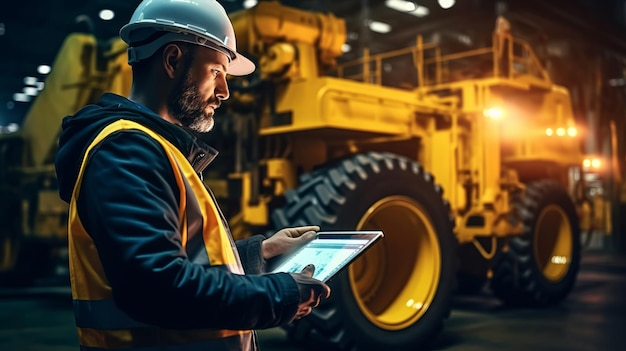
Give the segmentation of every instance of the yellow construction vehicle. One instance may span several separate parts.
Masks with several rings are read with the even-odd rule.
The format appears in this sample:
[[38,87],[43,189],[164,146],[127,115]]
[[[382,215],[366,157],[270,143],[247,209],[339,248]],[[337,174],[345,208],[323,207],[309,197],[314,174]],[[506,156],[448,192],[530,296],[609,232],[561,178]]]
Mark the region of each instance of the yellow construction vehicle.
[[80,108],[83,104],[93,101],[106,89],[112,89],[121,93],[128,92],[130,85],[130,68],[120,64],[125,58],[125,47],[112,41],[111,51],[115,57],[108,57],[109,53],[100,53],[95,36],[87,34],[71,34],[65,41],[56,57],[53,70],[45,81],[46,88],[33,104],[24,120],[20,132],[9,134],[0,134],[0,214],[3,225],[0,231],[0,284],[31,284],[35,278],[48,276],[55,273],[53,269],[67,269],[67,262],[57,260],[66,256],[67,230],[67,205],[58,196],[54,161],[61,120],[65,116]]
[[[471,277],[480,283],[488,280],[493,294],[508,304],[542,306],[564,300],[574,285],[580,261],[580,233],[573,180],[579,179],[583,156],[567,90],[553,83],[527,43],[504,33],[494,33],[493,47],[451,54],[417,37],[414,46],[372,56],[367,50],[358,61],[338,63],[346,38],[345,21],[332,15],[302,11],[265,0],[252,9],[231,14],[240,49],[259,63],[255,75],[231,81],[231,97],[208,140],[225,154],[204,174],[229,218],[236,238],[290,225],[319,224],[323,230],[381,229],[386,238],[332,282],[333,296],[309,316],[285,327],[294,342],[322,343],[333,349],[414,350],[434,337],[451,310],[451,294]],[[32,176],[35,201],[16,200],[7,205],[24,219],[3,237],[2,268],[11,269],[19,231],[26,237],[38,228],[63,238],[66,208],[49,193],[54,192],[54,175],[50,167],[61,119],[106,90],[126,95],[131,83],[123,43],[115,38],[105,45],[97,45],[90,35],[74,34],[67,38],[44,89],[28,114],[21,137],[29,163],[18,174]],[[408,62],[406,76],[413,76],[414,86],[388,85],[383,66],[389,60]]]

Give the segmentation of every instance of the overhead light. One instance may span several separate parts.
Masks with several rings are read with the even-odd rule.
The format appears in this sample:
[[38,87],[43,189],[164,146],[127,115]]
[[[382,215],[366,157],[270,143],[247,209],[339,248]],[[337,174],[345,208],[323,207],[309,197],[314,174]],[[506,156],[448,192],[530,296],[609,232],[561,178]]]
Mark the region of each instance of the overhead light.
[[112,20],[115,16],[115,12],[109,9],[104,9],[99,12],[99,16],[101,20],[107,21]]
[[253,7],[257,5],[258,1],[256,0],[244,0],[243,5],[244,8],[248,9]]
[[444,9],[448,9],[455,5],[455,0],[438,0],[438,3],[440,7]]
[[429,15],[429,9],[426,7],[417,4],[413,1],[397,0],[386,0],[385,5],[390,8],[395,10],[413,15],[419,17],[423,17]]
[[26,77],[25,77],[23,81],[25,85],[32,86],[38,85],[37,84],[38,81],[36,77],[28,76]]
[[38,73],[42,74],[43,75],[49,74],[51,70],[51,67],[49,65],[45,65],[45,64],[43,65],[39,65],[37,69]]
[[33,97],[38,95],[39,90],[35,87],[31,86],[26,86],[28,87],[24,87],[23,90],[24,94],[28,95],[29,96],[33,96]]
[[43,90],[45,86],[45,82],[37,82],[36,86],[39,91]]
[[9,123],[6,127],[6,131],[10,133],[17,132],[19,129],[19,125],[16,123]]
[[467,35],[463,34],[459,34],[457,37],[460,42],[466,45],[471,45],[472,43],[472,42],[471,38]]
[[369,21],[368,25],[370,30],[380,33],[387,33],[391,31],[391,27],[389,24],[381,22],[375,21]]
[[343,53],[347,53],[347,52],[351,51],[351,47],[348,43],[342,45],[342,51]]
[[19,125],[16,123],[10,123],[6,126],[2,126],[4,125],[0,124],[0,134],[11,133],[17,132],[19,129]]
[[17,102],[30,102],[31,99],[30,96],[29,96],[24,93],[15,93],[13,96],[13,100]]

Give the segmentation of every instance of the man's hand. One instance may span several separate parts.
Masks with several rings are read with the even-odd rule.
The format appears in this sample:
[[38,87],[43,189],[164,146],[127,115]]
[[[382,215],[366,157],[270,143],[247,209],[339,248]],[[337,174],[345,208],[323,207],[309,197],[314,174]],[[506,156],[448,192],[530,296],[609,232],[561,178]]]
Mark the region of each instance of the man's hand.
[[309,264],[302,270],[300,274],[290,273],[298,285],[300,293],[300,303],[294,319],[299,319],[308,315],[312,312],[312,309],[318,306],[322,298],[327,299],[330,295],[330,287],[321,281],[312,278],[315,268],[313,264]]
[[264,259],[269,259],[278,255],[284,254],[294,250],[307,243],[315,238],[316,232],[320,230],[320,226],[302,226],[304,227],[285,228],[279,231],[272,236],[262,242],[262,254]]

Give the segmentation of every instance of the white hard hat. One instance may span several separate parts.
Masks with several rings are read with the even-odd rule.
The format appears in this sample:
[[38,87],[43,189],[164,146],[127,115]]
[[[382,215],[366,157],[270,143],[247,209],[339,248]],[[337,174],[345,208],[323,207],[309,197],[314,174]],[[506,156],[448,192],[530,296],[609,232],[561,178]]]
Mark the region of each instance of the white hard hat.
[[250,74],[254,71],[255,65],[248,59],[237,52],[235,34],[232,24],[224,8],[216,0],[143,0],[134,12],[128,24],[122,27],[120,31],[120,37],[129,45],[128,54],[128,62],[131,64],[152,56],[160,47],[167,43],[177,41],[187,42],[211,48],[227,55],[229,59],[228,74],[238,76]]

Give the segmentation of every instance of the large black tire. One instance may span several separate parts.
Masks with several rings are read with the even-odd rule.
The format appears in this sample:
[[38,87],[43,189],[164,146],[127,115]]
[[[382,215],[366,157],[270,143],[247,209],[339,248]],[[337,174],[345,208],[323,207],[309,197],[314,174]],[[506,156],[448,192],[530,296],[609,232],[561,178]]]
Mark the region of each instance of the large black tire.
[[564,299],[573,288],[580,265],[581,251],[580,229],[574,204],[567,192],[560,184],[548,179],[527,184],[525,195],[514,204],[524,226],[524,234],[510,239],[508,249],[503,252],[495,268],[491,286],[493,294],[508,305],[539,307],[556,304]]
[[330,350],[417,350],[435,337],[449,313],[454,285],[457,241],[452,232],[453,224],[448,203],[443,200],[441,188],[434,183],[434,178],[417,163],[407,158],[387,153],[370,153],[356,155],[302,177],[298,189],[286,193],[286,205],[273,213],[272,219],[277,228],[302,225],[319,224],[323,230],[383,230],[386,236],[358,260],[331,281],[331,297],[314,310],[311,315],[286,327],[289,337],[302,346]]

